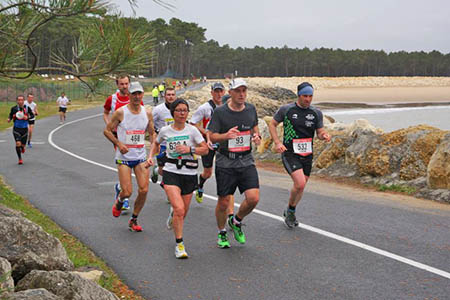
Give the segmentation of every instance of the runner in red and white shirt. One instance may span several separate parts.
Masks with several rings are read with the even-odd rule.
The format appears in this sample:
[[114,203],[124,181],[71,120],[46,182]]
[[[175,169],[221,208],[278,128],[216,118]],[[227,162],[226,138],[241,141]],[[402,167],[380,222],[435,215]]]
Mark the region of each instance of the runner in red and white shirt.
[[103,119],[106,125],[110,120],[110,114],[111,114],[120,107],[126,105],[130,102],[129,97],[129,93],[128,89],[130,84],[130,78],[126,75],[120,75],[116,78],[117,92],[111,95],[107,98],[105,102],[104,107]]

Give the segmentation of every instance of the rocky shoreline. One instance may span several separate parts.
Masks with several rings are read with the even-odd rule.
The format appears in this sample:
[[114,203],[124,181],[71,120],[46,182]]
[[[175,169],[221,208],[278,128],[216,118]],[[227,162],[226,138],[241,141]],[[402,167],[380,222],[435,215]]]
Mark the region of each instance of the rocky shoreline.
[[119,300],[117,296],[97,284],[102,274],[96,270],[85,272],[76,272],[74,267],[60,241],[44,231],[41,227],[25,218],[21,213],[0,205],[0,262],[0,299],[11,300],[64,300]]
[[[339,178],[350,178],[364,184],[372,184],[388,188],[395,187],[407,190],[412,196],[450,203],[450,131],[446,131],[426,125],[420,125],[385,133],[380,128],[376,128],[363,119],[357,120],[350,124],[336,123],[332,117],[326,117],[325,127],[332,135],[332,142],[327,144],[315,138],[314,145],[314,156],[313,173]],[[320,88],[330,88],[344,86],[372,87],[419,86],[450,86],[450,78],[395,78],[383,77],[381,78],[275,78],[249,78],[248,101],[256,106],[260,118],[259,126],[263,140],[262,145],[255,150],[255,154],[259,159],[280,160],[280,155],[273,151],[272,142],[267,125],[274,113],[282,105],[296,100],[295,85],[304,80],[312,82]],[[370,103],[322,103],[316,106],[323,108],[356,108],[355,104],[361,108],[398,107],[428,105],[442,105],[449,102],[432,103],[428,102],[416,103],[388,103],[375,105]],[[210,97],[210,90],[207,86],[200,90],[187,92],[182,96],[190,102],[191,112]],[[278,127],[279,136],[282,137],[282,125]]]

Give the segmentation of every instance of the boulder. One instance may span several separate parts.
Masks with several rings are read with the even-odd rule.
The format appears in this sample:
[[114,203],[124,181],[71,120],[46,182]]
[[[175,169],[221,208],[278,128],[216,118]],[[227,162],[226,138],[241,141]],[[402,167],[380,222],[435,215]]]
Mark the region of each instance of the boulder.
[[0,257],[0,296],[2,291],[13,291],[14,289],[14,282],[12,277],[11,274],[12,268],[11,270],[11,265],[9,261],[4,258]]
[[435,189],[450,189],[450,134],[447,134],[441,142],[431,157],[427,169],[427,183],[428,187]]
[[78,275],[85,279],[87,279],[98,283],[103,275],[103,272],[99,270],[92,270],[90,271],[82,272],[78,271],[74,271],[70,272],[70,273]]
[[16,291],[20,291],[30,289],[43,288],[65,300],[118,300],[119,298],[112,293],[96,284],[92,280],[85,279],[78,275],[69,272],[57,271],[45,271],[33,270],[17,283]]
[[268,125],[264,119],[258,119],[258,127],[260,132],[261,138],[261,142],[259,146],[257,146],[257,151],[258,153],[262,153],[266,151],[269,147],[272,141],[269,130]]
[[55,295],[51,293],[45,289],[39,288],[41,289],[31,289],[15,293],[10,294],[4,299],[7,300],[63,300],[63,298]]
[[21,212],[11,209],[5,206],[0,204],[0,217],[22,217],[23,215]]
[[[349,140],[341,137],[333,138],[333,141],[327,145],[328,144],[320,140],[320,144],[326,146],[326,147],[315,160],[314,166],[320,169],[329,167],[333,164],[339,159],[345,156],[346,150],[349,145]],[[315,141],[315,148],[318,143]]]
[[73,265],[67,256],[66,252],[59,240],[45,232],[41,227],[26,219],[21,217],[2,217],[0,220],[0,239],[2,242],[0,245],[0,254],[4,257],[12,264],[12,276],[16,282],[22,278],[26,274],[33,269],[48,270],[73,270]]

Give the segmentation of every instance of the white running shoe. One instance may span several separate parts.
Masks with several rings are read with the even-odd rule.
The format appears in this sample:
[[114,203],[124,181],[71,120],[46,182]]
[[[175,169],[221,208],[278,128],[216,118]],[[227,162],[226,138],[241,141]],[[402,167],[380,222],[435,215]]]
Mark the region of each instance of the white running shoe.
[[175,255],[177,259],[184,259],[188,258],[188,255],[186,251],[185,252],[185,247],[183,242],[179,243],[178,243],[175,248]]
[[167,219],[166,224],[168,230],[171,230],[173,226],[173,210],[172,206],[169,206],[169,215]]

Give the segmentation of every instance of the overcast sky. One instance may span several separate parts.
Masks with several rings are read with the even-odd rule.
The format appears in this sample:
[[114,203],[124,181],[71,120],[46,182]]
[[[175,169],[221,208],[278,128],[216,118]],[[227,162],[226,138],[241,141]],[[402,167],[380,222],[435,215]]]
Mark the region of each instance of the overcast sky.
[[[206,29],[206,38],[218,41],[220,45],[227,44],[233,47],[252,47],[256,45],[266,47],[281,47],[285,45],[294,48],[310,47],[310,49],[324,47],[328,48],[384,50],[388,52],[404,50],[409,51],[428,51],[436,50],[450,54],[450,0],[359,0],[230,0],[224,1],[208,0],[165,0],[176,7],[171,12],[149,0],[138,0],[139,7],[136,11],[136,16],[141,16],[151,20],[162,18],[167,21],[175,17],[187,22],[194,22]],[[112,2],[118,5],[118,9],[126,16],[131,16],[132,12],[126,0],[113,0]]]

